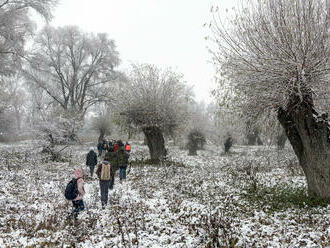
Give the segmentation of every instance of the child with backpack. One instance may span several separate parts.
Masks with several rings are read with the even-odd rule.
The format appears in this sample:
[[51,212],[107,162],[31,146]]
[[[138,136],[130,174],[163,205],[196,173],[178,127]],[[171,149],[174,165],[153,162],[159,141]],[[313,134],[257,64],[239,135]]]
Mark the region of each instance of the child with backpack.
[[110,159],[107,155],[104,157],[104,161],[98,165],[98,168],[96,172],[99,178],[99,182],[101,195],[101,199],[102,209],[105,209],[105,207],[108,201],[108,195],[109,187],[112,175],[112,168],[110,162],[109,163]]
[[72,212],[73,217],[76,219],[78,215],[78,213],[84,210],[85,206],[84,207],[83,197],[85,193],[84,187],[83,186],[84,182],[83,177],[83,170],[79,167],[75,172],[73,178],[66,187],[65,194],[66,199],[71,200],[74,208]]

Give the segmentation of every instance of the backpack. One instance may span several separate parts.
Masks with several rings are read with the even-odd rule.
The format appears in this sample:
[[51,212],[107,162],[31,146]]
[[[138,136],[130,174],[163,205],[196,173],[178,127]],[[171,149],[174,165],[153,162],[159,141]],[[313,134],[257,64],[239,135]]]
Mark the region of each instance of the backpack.
[[111,169],[111,165],[109,164],[102,164],[101,174],[100,176],[100,180],[110,180]]
[[126,144],[125,149],[128,153],[129,152],[131,151],[131,147],[130,144]]
[[66,199],[69,200],[74,200],[78,195],[78,187],[77,183],[78,179],[81,179],[79,178],[73,178],[67,185],[65,190],[65,194],[64,194]]

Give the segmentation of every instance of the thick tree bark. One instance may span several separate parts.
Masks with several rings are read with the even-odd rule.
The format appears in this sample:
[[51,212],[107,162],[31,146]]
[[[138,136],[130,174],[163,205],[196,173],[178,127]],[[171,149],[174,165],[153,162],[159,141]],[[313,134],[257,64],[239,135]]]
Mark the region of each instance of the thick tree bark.
[[188,146],[188,149],[189,151],[188,155],[191,156],[197,155],[197,151],[198,147],[196,142],[194,142],[190,141],[187,146]]
[[156,127],[146,127],[142,129],[144,130],[143,131],[147,140],[147,144],[149,149],[150,155],[151,160],[155,162],[159,162],[166,154],[165,144],[163,134],[160,128]]
[[330,160],[329,125],[326,114],[320,115],[314,110],[312,99],[309,95],[301,104],[300,99],[293,99],[287,110],[280,108],[278,111],[278,118],[285,131],[288,138],[298,158],[306,177],[307,181],[309,194],[312,196],[317,196],[330,201]]
[[148,145],[148,142],[146,136],[144,138],[144,142],[143,143],[144,145]]

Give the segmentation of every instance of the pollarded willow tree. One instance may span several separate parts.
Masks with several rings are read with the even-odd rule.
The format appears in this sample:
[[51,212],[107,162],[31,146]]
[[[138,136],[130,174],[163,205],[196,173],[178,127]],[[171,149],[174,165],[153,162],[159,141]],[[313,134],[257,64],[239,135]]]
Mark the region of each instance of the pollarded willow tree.
[[97,103],[108,100],[107,90],[118,75],[114,69],[119,63],[119,56],[114,41],[108,38],[106,34],[102,33],[95,34],[82,32],[78,27],[72,26],[60,27],[56,28],[48,26],[41,30],[35,41],[25,72],[28,83],[43,90],[49,96],[53,103],[61,107],[64,111],[79,114],[83,116],[89,107]]
[[126,125],[132,124],[141,129],[146,137],[150,153],[151,160],[158,162],[166,153],[163,134],[179,127],[185,124],[187,113],[187,107],[192,95],[190,90],[183,80],[183,76],[169,69],[162,70],[153,65],[145,64],[138,64],[132,66],[125,86],[121,88],[117,94],[117,99],[114,104],[117,110],[125,120]]
[[247,1],[247,5],[238,10],[230,26],[225,27],[220,17],[216,14],[212,28],[217,47],[213,49],[214,61],[218,65],[224,79],[228,79],[236,91],[242,93],[249,99],[248,103],[250,107],[259,111],[275,111],[297,156],[306,176],[309,193],[330,200],[330,127],[326,114],[319,111],[317,102],[320,96],[326,96],[330,78],[330,57],[329,14],[325,0],[265,0],[261,1]]

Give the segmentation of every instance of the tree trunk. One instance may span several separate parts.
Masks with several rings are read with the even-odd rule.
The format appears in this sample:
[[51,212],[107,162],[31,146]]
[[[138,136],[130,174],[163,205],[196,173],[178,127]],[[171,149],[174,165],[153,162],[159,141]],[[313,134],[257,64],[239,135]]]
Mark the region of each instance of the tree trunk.
[[285,131],[282,127],[279,133],[276,138],[277,140],[277,148],[280,150],[284,149],[287,138]]
[[256,135],[253,133],[249,134],[247,134],[247,138],[246,136],[248,143],[247,141],[247,145],[256,145],[257,139],[257,135]]
[[145,135],[150,154],[150,156],[151,160],[157,163],[166,155],[165,144],[163,135],[161,130],[157,127],[147,127],[142,129]]
[[326,114],[319,115],[314,109],[312,99],[310,96],[305,96],[306,99],[301,103],[297,96],[292,102],[286,110],[280,108],[278,111],[278,118],[285,131],[288,138],[292,146],[307,179],[308,189],[310,195],[320,197],[329,201],[330,199],[330,148],[329,137],[330,133],[329,129],[329,125]]
[[144,144],[143,142],[144,145],[148,145],[148,141],[146,135],[144,138]]
[[16,120],[17,130],[20,131],[21,131],[21,116],[20,112],[16,109],[15,110],[15,114]]
[[98,143],[101,143],[104,139],[105,133],[103,129],[102,130],[101,128],[100,133],[98,140]]
[[189,156],[193,156],[197,155],[197,147],[198,149],[197,143],[190,141],[188,144],[188,148],[189,152],[188,154]]

